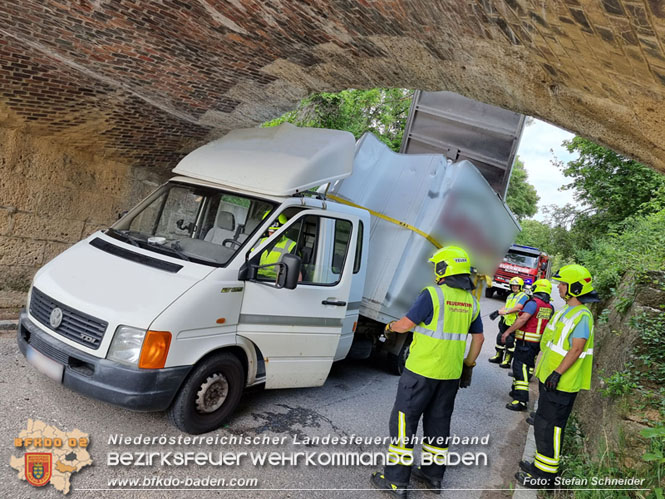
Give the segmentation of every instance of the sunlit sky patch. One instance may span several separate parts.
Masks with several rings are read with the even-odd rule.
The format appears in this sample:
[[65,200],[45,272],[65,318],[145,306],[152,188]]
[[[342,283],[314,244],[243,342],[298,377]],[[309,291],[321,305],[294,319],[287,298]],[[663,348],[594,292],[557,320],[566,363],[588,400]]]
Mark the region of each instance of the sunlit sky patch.
[[563,206],[568,203],[575,203],[571,191],[558,191],[561,186],[570,182],[553,163],[555,159],[566,162],[577,156],[570,153],[561,145],[563,141],[572,139],[574,134],[534,118],[530,125],[525,126],[517,153],[523,162],[528,173],[528,181],[535,187],[540,198],[538,205],[538,212],[533,218],[540,221],[544,221],[543,207],[554,204],[558,206]]

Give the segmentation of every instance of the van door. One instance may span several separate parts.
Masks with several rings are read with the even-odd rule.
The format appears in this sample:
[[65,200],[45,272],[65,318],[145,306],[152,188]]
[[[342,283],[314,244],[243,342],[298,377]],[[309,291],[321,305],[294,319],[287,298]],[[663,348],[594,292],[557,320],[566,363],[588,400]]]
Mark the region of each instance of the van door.
[[258,275],[255,281],[246,281],[237,334],[251,340],[258,346],[264,358],[266,373],[266,388],[310,387],[323,385],[328,375],[337,349],[347,309],[353,275],[355,250],[357,242],[359,219],[352,215],[332,213],[320,210],[307,210],[300,214],[274,234],[250,255],[250,262],[258,264],[261,253],[275,247],[286,249],[300,256],[303,263],[297,289],[277,289],[268,285],[274,283],[274,274]]

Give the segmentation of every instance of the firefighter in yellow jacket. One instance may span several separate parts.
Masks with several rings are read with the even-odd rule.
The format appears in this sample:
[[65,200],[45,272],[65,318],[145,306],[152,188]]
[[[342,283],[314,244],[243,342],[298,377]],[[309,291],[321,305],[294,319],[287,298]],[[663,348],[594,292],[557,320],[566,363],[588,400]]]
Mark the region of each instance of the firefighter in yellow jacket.
[[520,411],[526,410],[529,397],[529,382],[535,366],[535,361],[540,349],[540,341],[543,333],[553,313],[554,308],[550,301],[552,286],[548,279],[540,279],[533,282],[531,299],[527,301],[517,320],[503,334],[502,338],[505,342],[508,336],[513,333],[515,334],[515,353],[513,361],[513,375],[514,379],[510,393],[513,398],[512,402],[506,405],[509,410]]
[[[404,317],[387,325],[387,332],[405,333],[413,329],[413,338],[403,374],[400,379],[395,403],[390,418],[389,426],[392,443],[389,448],[389,462],[384,471],[372,473],[371,481],[374,487],[387,491],[398,497],[406,497],[411,475],[419,482],[419,487],[439,491],[445,468],[451,419],[457,390],[470,385],[472,369],[483,344],[482,324],[478,303],[471,293],[470,264],[467,252],[457,246],[448,246],[437,251],[430,260],[434,265],[436,285],[425,288]],[[422,415],[424,440],[422,444],[421,465],[412,467],[415,435]],[[466,359],[464,358],[468,336],[473,338]]]
[[512,277],[509,282],[511,292],[506,299],[505,306],[497,311],[502,317],[499,323],[499,331],[497,335],[495,348],[496,354],[488,360],[492,363],[498,363],[503,368],[510,368],[515,349],[515,335],[511,334],[504,341],[502,338],[505,331],[514,324],[519,313],[529,298],[523,290],[524,282],[520,277]]
[[593,317],[586,304],[599,301],[597,293],[593,290],[591,273],[582,265],[568,265],[561,268],[552,278],[557,281],[559,294],[566,302],[566,306],[552,317],[544,331],[541,340],[542,356],[534,374],[539,380],[540,393],[537,411],[534,418],[534,426],[537,451],[533,462],[520,461],[521,470],[514,476],[522,485],[532,488],[546,488],[552,485],[559,470],[564,430],[578,392],[589,389],[592,371],[594,338],[593,331]]
[[[280,260],[283,254],[293,253],[296,247],[296,242],[284,236],[272,247],[266,250],[261,254],[259,265],[264,267],[258,269],[258,277],[273,280],[277,278],[277,269],[276,265]],[[263,244],[272,234],[288,221],[287,217],[282,212],[271,225],[268,230],[268,234],[259,240],[256,246]],[[266,212],[263,217],[264,219],[270,212]]]

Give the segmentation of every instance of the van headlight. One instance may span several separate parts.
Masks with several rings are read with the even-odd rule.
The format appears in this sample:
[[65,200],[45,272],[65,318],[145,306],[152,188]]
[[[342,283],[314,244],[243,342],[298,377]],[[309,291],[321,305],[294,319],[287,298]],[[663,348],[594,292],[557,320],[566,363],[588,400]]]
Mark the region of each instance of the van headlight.
[[116,330],[107,355],[107,359],[134,366],[137,366],[142,346],[146,332],[146,330],[127,326],[119,326]]

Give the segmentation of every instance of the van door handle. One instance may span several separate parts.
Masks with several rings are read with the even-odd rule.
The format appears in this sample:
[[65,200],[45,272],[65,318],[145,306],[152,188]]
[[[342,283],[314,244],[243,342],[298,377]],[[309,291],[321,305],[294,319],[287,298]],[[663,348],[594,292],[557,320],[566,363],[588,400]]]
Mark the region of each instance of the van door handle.
[[326,305],[341,306],[345,306],[348,304],[344,301],[336,301],[328,300],[324,300],[323,299],[322,304]]

